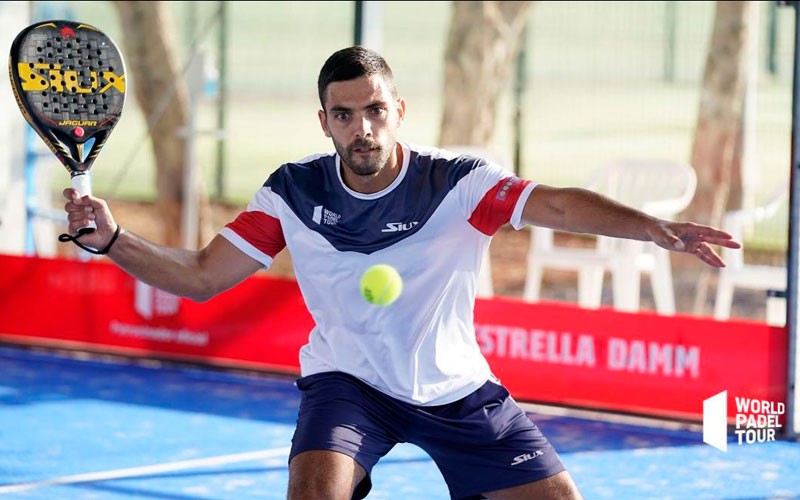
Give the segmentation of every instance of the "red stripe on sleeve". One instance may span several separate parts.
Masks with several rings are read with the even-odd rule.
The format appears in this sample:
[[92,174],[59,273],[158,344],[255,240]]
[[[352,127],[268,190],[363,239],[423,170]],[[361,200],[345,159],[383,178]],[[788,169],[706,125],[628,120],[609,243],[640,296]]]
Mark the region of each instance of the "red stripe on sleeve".
[[247,211],[239,214],[235,220],[227,224],[226,226],[263,253],[273,258],[286,246],[285,240],[279,219],[268,215],[263,212],[257,211]]
[[474,210],[468,221],[471,225],[483,233],[490,236],[496,233],[499,228],[510,220],[520,194],[531,181],[523,180],[512,176],[501,180],[485,194]]

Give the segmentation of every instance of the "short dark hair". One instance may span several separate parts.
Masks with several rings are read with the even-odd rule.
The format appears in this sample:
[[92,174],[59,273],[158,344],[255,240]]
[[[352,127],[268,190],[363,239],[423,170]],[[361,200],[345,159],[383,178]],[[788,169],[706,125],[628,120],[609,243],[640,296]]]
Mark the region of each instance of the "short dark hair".
[[378,74],[387,82],[394,98],[396,95],[396,90],[394,85],[393,74],[387,63],[377,52],[361,46],[352,46],[333,53],[326,61],[320,71],[318,79],[318,90],[320,102],[324,110],[324,94],[329,84],[333,82],[352,80],[361,77],[367,77]]

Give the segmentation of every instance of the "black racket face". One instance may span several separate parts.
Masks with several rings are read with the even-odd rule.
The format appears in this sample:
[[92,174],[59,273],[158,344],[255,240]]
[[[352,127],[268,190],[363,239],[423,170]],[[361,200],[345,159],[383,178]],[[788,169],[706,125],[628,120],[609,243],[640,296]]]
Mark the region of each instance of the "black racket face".
[[111,39],[95,27],[79,22],[56,20],[37,23],[26,28],[17,36],[12,45],[9,61],[10,80],[20,109],[28,121],[72,175],[89,170],[121,114],[124,105],[126,84],[123,60],[119,51]]

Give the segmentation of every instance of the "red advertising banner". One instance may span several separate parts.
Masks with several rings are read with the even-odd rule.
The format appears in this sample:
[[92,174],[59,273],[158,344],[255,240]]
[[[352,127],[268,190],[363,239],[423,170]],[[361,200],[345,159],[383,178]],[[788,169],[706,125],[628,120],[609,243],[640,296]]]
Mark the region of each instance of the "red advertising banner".
[[[749,321],[720,322],[705,318],[622,313],[608,309],[588,310],[564,304],[527,302],[506,298],[477,301],[475,312],[477,340],[497,376],[519,400],[697,420],[702,418],[703,400],[725,390],[732,396],[779,402],[785,402],[787,374],[787,329]],[[65,347],[130,355],[180,359],[220,365],[294,373],[298,373],[298,352],[314,326],[295,281],[259,274],[205,303],[196,303],[141,284],[109,262],[0,256],[0,341]]]
[[726,390],[730,393],[728,415],[735,415],[734,396],[777,402],[786,401],[788,336],[785,329],[750,321],[716,321],[712,319],[686,316],[662,316],[652,313],[624,313],[607,309],[591,310],[558,304],[533,304],[509,300],[478,301],[475,313],[477,338],[495,373],[519,400],[541,401],[574,406],[606,409],[676,418],[702,419],[703,400]]
[[199,303],[171,295],[138,282],[114,265],[106,262],[82,262],[69,260],[0,256],[0,340],[25,341],[45,340],[62,346],[97,349],[126,354],[177,358],[217,364],[291,372],[298,372],[298,350],[305,343],[313,323],[294,280],[256,276],[205,303]]

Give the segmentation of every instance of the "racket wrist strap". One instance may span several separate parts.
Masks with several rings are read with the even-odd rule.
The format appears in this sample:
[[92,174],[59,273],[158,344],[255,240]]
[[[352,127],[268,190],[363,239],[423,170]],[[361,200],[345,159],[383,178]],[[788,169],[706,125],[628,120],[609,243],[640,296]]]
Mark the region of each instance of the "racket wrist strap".
[[118,238],[121,232],[121,226],[117,223],[117,227],[112,237],[108,243],[104,248],[99,250],[82,244],[78,239],[84,235],[82,234],[73,235],[65,234],[61,234],[58,239],[62,242],[66,242],[70,241],[72,242],[82,249],[96,255],[104,255],[108,253]]

